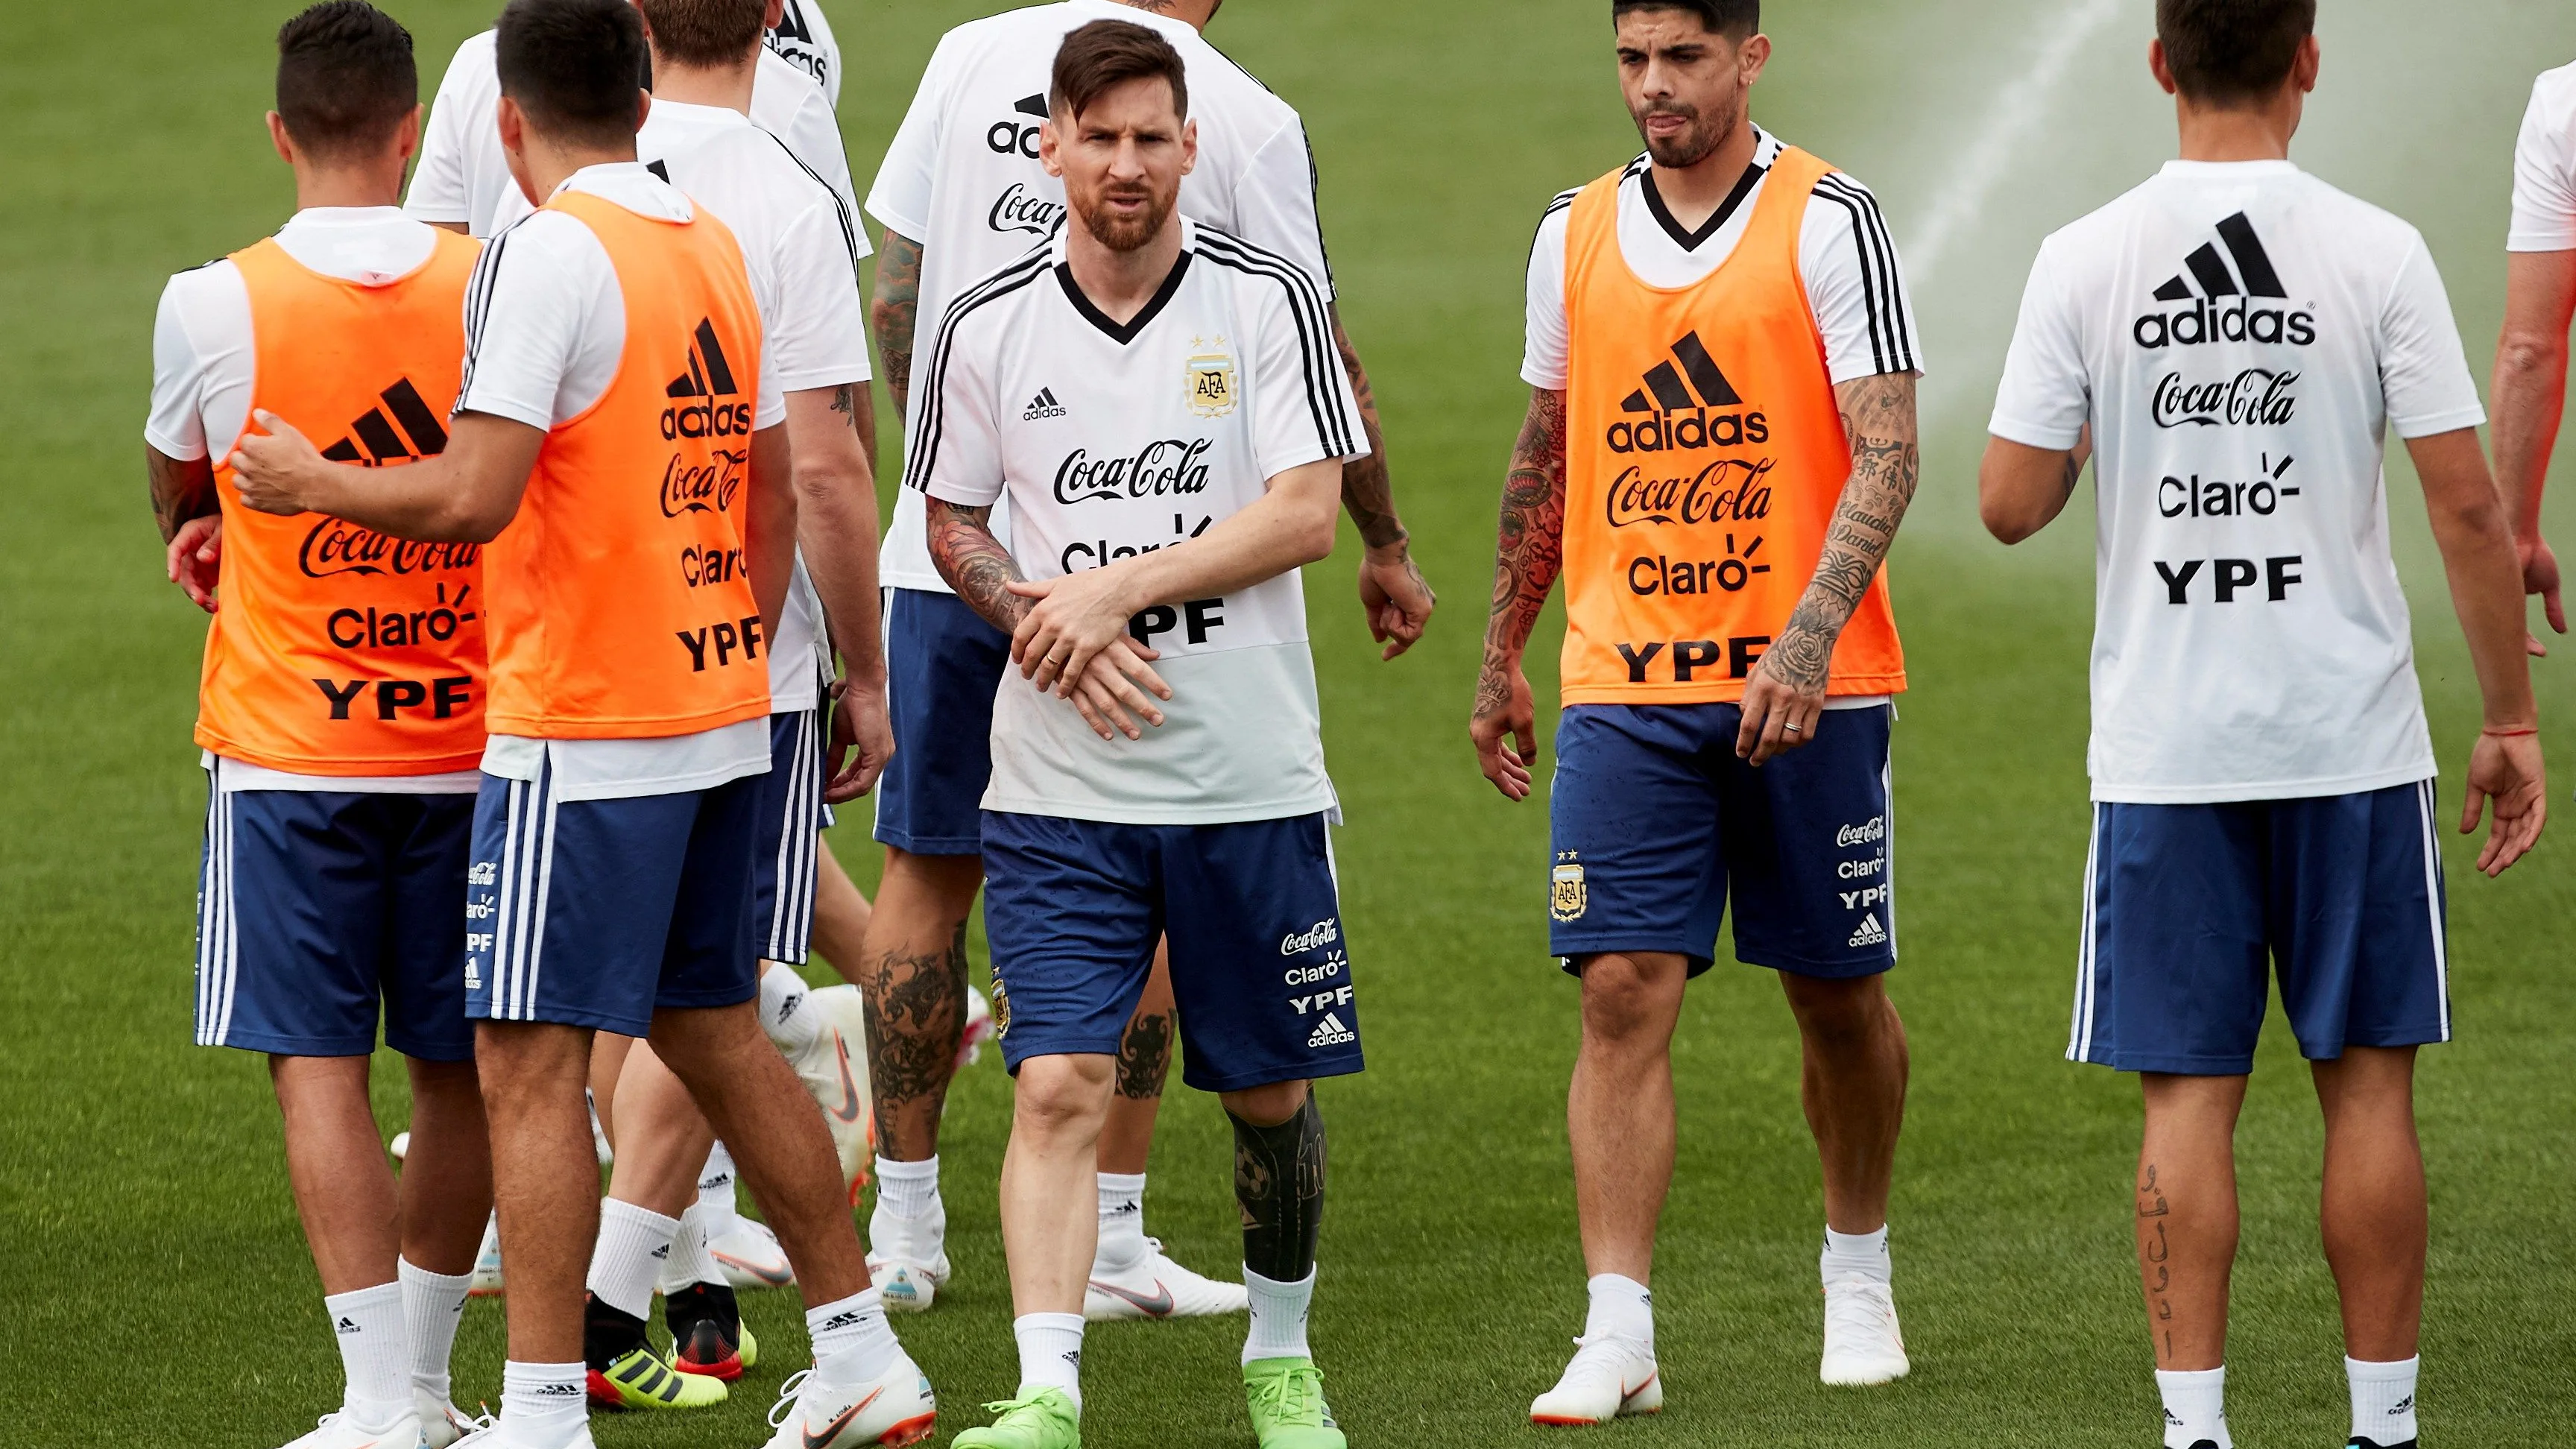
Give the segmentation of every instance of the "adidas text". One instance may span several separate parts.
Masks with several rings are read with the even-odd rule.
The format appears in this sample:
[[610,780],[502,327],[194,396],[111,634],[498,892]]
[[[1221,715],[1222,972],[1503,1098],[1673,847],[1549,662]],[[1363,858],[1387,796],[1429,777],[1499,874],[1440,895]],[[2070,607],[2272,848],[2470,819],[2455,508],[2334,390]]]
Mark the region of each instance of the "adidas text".
[[1307,1045],[1312,1049],[1353,1044],[1358,1040],[1356,1034],[1340,1021],[1337,1013],[1328,1012],[1310,1036]]

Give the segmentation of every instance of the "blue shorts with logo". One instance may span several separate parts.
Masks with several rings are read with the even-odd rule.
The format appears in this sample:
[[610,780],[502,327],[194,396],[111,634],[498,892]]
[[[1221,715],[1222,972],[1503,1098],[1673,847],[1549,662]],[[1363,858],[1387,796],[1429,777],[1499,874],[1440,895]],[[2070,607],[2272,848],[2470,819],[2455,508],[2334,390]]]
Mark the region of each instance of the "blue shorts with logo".
[[409,1057],[446,1063],[472,1060],[474,1043],[466,1012],[463,901],[474,800],[470,796],[213,789],[199,885],[196,1043],[293,1056],[366,1056],[375,1050],[380,1016],[385,1044]]
[[557,800],[551,761],[533,782],[486,775],[476,804],[467,897],[466,1012],[476,1020],[553,1022],[644,1037],[656,1009],[736,1006],[757,996],[759,940],[752,909],[754,849],[761,836],[763,776],[752,775],[703,790],[611,800]]
[[2311,1060],[2336,1060],[2348,1046],[2396,1048],[2450,1039],[2443,883],[2433,781],[2343,796],[2234,804],[2097,804],[2087,879],[2085,930],[2068,1057],[2125,1071],[2226,1076],[2250,1073],[2274,975],[2302,1054]]
[[816,709],[771,715],[771,768],[762,779],[758,832],[753,859],[753,898],[751,919],[758,938],[756,949],[762,959],[800,966],[809,959],[821,832],[830,825],[830,810],[823,802],[825,763],[824,712]]
[[1214,1093],[1356,1073],[1364,1068],[1350,962],[1342,932],[1326,822],[1322,815],[1216,825],[1144,826],[988,812],[983,827],[987,928],[994,970],[993,999],[1006,1064],[1014,1073],[1031,1056],[1117,1054],[1151,971],[1158,941],[1168,938],[1187,1084]]
[[1755,769],[1734,754],[1743,712],[1737,704],[1575,705],[1562,712],[1552,793],[1551,949],[1573,972],[1582,958],[1609,953],[1651,952],[1684,955],[1694,976],[1711,968],[1718,933],[1732,900],[1735,955],[1742,963],[1820,978],[1854,978],[1885,973],[1897,962],[1890,831],[1892,705],[1825,711],[1812,742]]
[[989,736],[995,695],[1010,664],[1010,639],[953,595],[899,588],[890,589],[886,610],[890,717],[897,748],[877,790],[876,840],[918,855],[974,855],[981,852],[982,802],[991,772]]

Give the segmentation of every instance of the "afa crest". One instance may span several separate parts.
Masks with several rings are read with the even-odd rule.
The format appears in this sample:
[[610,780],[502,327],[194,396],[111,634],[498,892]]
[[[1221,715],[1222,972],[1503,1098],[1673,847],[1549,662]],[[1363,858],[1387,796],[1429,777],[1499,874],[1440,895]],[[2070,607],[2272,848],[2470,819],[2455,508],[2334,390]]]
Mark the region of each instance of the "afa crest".
[[1579,862],[1557,865],[1553,870],[1551,885],[1551,915],[1559,922],[1570,922],[1580,919],[1588,910],[1588,890],[1585,869]]
[[1011,1024],[1011,1009],[1007,989],[1001,976],[996,974],[991,977],[990,1003],[992,1008],[997,1040],[1006,1038]]
[[1227,343],[1219,336],[1213,346],[1194,338],[1194,344],[1206,349],[1188,359],[1186,370],[1188,406],[1193,413],[1206,418],[1224,417],[1234,412],[1240,403],[1235,360],[1222,350]]

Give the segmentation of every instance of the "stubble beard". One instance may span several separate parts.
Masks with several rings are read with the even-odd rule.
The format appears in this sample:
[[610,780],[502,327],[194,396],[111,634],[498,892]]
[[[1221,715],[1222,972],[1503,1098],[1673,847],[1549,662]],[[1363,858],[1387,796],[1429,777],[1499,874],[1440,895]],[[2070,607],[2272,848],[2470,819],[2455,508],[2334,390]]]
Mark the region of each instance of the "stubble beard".
[[[1668,170],[1685,170],[1699,164],[1724,146],[1744,120],[1742,109],[1734,106],[1715,116],[1706,115],[1693,108],[1674,106],[1655,106],[1636,118],[1653,163]],[[1656,115],[1680,115],[1692,123],[1677,136],[1659,141],[1645,132],[1645,120]]]

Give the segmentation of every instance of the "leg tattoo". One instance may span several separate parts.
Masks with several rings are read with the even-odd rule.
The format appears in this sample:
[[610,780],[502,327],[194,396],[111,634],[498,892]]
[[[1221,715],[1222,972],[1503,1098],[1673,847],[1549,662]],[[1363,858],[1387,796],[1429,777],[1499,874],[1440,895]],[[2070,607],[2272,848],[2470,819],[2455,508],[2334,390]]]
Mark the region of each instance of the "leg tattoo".
[[1246,1267],[1273,1282],[1303,1281],[1315,1267],[1326,1172],[1326,1134],[1312,1089],[1296,1115],[1275,1127],[1257,1127],[1229,1114],[1236,1143],[1236,1191],[1243,1218]]
[[966,929],[962,921],[946,950],[915,954],[889,952],[868,967],[864,987],[869,1070],[879,1120],[882,1124],[925,1105],[934,1113],[946,1092],[965,1024],[967,993]]
[[1162,1097],[1172,1057],[1172,1046],[1177,1017],[1174,1011],[1132,1019],[1124,1036],[1116,1066],[1116,1090],[1119,1097],[1132,1100],[1147,1100]]

